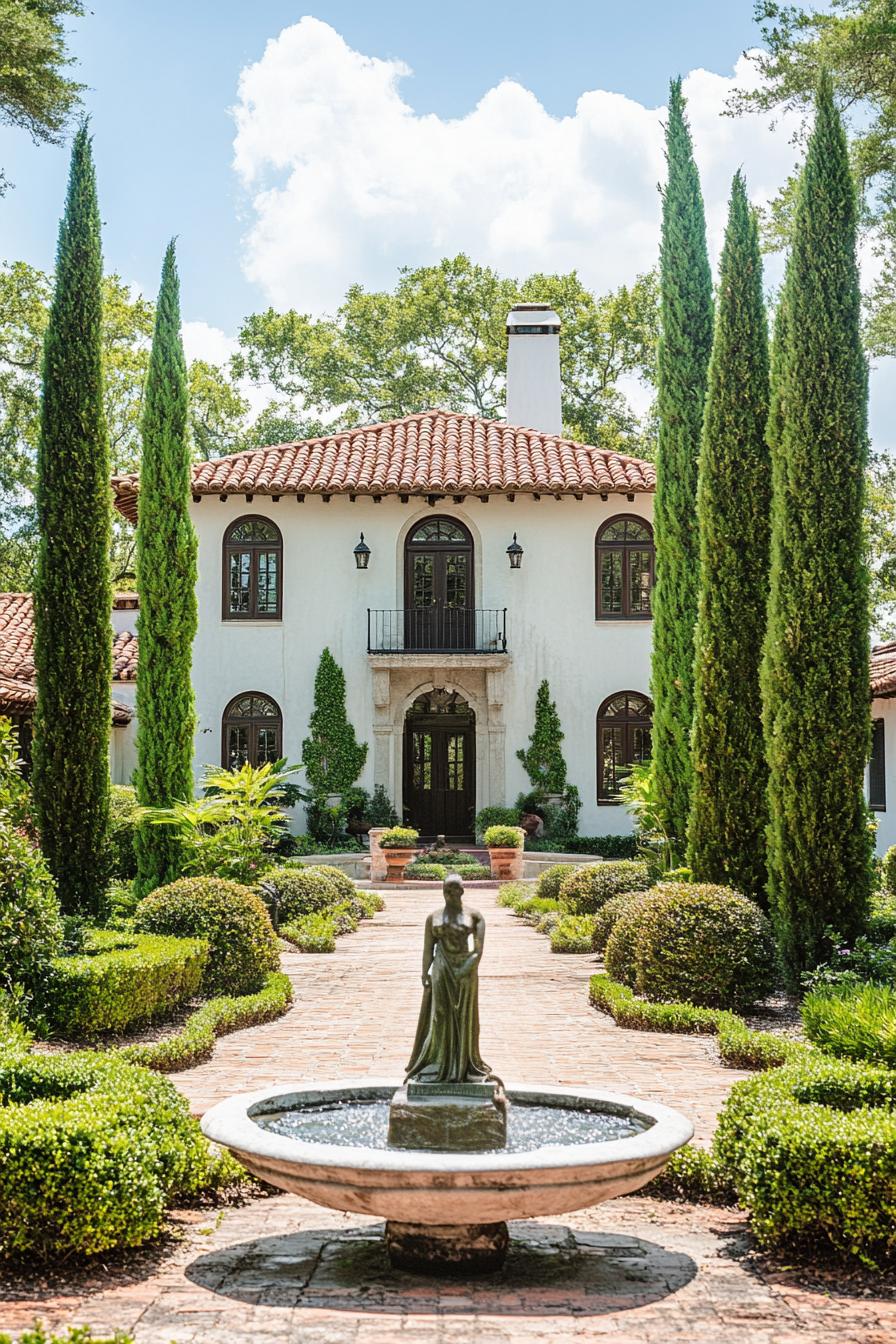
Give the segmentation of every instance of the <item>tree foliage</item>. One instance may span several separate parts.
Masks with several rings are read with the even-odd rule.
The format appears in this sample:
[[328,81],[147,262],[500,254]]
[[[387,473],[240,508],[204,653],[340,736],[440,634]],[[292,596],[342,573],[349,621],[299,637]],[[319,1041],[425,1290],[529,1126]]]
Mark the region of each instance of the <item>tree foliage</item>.
[[661,334],[657,363],[659,429],[655,507],[656,583],[653,598],[653,658],[652,663],[654,784],[664,829],[672,842],[683,841],[686,833],[691,791],[690,745],[693,711],[694,632],[698,603],[699,557],[695,512],[698,462],[708,366],[712,341],[712,284],[707,252],[703,202],[679,78],[671,83],[666,134],[667,183],[664,191],[660,259]]
[[527,748],[518,750],[517,757],[524,766],[532,787],[553,794],[565,794],[567,783],[567,769],[561,746],[564,736],[555,702],[551,698],[549,682],[543,679],[538,688],[536,699],[534,728]]
[[506,316],[514,302],[540,300],[552,303],[562,320],[560,345],[564,427],[571,436],[632,452],[650,452],[650,422],[640,422],[617,384],[625,374],[650,380],[654,371],[658,305],[656,277],[650,273],[608,295],[594,296],[575,275],[534,274],[523,282],[503,277],[461,254],[431,266],[402,269],[393,292],[369,292],[359,285],[351,286],[335,316],[316,319],[293,310],[280,314],[271,309],[247,318],[240,332],[240,350],[234,361],[235,375],[270,381],[295,420],[302,421],[304,407],[313,407],[330,428],[394,418],[436,406],[493,417],[503,416],[507,349]]
[[91,145],[86,126],[80,128],[74,141],[65,212],[60,226],[54,291],[44,343],[41,414],[37,464],[37,511],[40,536],[34,606],[37,697],[33,749],[33,792],[42,848],[56,882],[63,911],[97,913],[105,893],[109,815],[108,743],[111,719],[111,591],[108,561],[110,534],[109,452],[103,405],[102,330],[102,269],[100,223]]
[[[197,625],[197,542],[190,515],[190,448],[188,434],[187,372],[181,336],[178,277],[173,241],[165,253],[142,416],[141,486],[138,504],[137,563],[139,610],[140,669],[137,687],[137,797],[141,806],[163,808],[193,795],[192,762],[195,719],[191,676],[192,647]],[[181,851],[176,834],[144,823],[136,830],[137,886],[141,896],[178,877],[181,870]]]
[[[84,12],[83,0],[0,0],[0,123],[27,130],[34,142],[59,143],[66,124],[79,103],[84,86],[69,79],[64,72],[75,62],[67,53],[64,23],[65,17],[81,17]],[[0,169],[0,196],[9,184]]]
[[861,930],[869,889],[869,834],[862,790],[869,746],[867,581],[862,526],[867,445],[866,428],[867,374],[860,336],[860,294],[855,251],[857,214],[845,136],[827,76],[821,76],[815,119],[794,213],[793,243],[776,324],[769,433],[773,473],[770,593],[762,682],[769,779],[769,893],[783,958],[791,980],[824,959],[829,925],[849,939]]
[[757,225],[740,172],[734,177],[721,264],[700,458],[697,506],[700,550],[700,599],[695,641],[695,704],[692,754],[694,775],[688,833],[688,861],[696,880],[723,884],[752,896],[764,896],[766,881],[765,842],[767,772],[763,740],[759,669],[765,628],[768,585],[770,458],[765,436],[769,394],[768,340]]
[[328,649],[324,647],[315,677],[314,700],[307,738],[302,743],[302,762],[310,785],[318,795],[341,794],[348,790],[361,773],[367,758],[368,745],[357,741],[354,730],[347,717],[345,675]]

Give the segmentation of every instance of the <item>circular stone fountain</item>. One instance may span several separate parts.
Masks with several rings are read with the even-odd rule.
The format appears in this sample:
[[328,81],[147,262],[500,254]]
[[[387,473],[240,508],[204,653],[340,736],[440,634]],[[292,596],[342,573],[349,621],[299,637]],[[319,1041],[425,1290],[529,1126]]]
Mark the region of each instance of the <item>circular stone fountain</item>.
[[445,879],[446,905],[427,919],[423,966],[423,1004],[406,1085],[398,1090],[394,1081],[346,1080],[324,1085],[300,1082],[229,1098],[210,1109],[201,1120],[204,1134],[229,1150],[256,1177],[326,1207],[385,1218],[388,1251],[395,1267],[445,1273],[491,1270],[501,1266],[508,1246],[507,1220],[568,1213],[638,1189],[661,1172],[671,1154],[690,1139],[694,1128],[684,1116],[665,1106],[597,1089],[502,1084],[480,1058],[478,1040],[478,968],[484,940],[484,919],[462,907],[463,886],[455,876]]

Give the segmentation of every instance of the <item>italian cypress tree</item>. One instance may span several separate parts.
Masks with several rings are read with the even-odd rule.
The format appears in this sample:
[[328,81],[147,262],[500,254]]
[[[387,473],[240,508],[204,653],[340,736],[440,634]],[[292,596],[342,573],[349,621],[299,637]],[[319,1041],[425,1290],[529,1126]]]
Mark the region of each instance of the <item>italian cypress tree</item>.
[[697,470],[712,331],[712,284],[707,252],[703,203],[679,78],[671,83],[666,135],[667,183],[664,191],[660,259],[661,327],[657,369],[659,429],[655,507],[656,585],[653,597],[652,691],[654,702],[652,747],[658,808],[668,835],[680,845],[686,836],[692,778],[690,752],[693,711],[694,634],[698,604],[699,553],[696,520]]
[[[192,645],[196,630],[197,543],[189,512],[190,480],[187,373],[181,336],[178,278],[173,240],[164,258],[144,400],[141,428],[142,448],[137,534],[137,568],[140,599],[137,698],[137,793],[140,804],[164,808],[176,800],[192,798],[194,703],[191,677]],[[143,823],[137,830],[137,887],[142,895],[179,876],[181,846],[170,828]]]
[[345,675],[328,649],[324,647],[315,677],[314,702],[309,724],[309,735],[302,743],[302,758],[308,780],[318,795],[344,793],[351,787],[363,769],[368,753],[367,743],[358,743],[354,730],[347,717]]
[[40,539],[34,597],[37,700],[33,749],[33,791],[42,848],[55,879],[62,908],[69,913],[96,914],[104,896],[108,866],[109,786],[108,748],[111,717],[111,590],[108,555],[111,529],[108,440],[104,415],[101,328],[101,234],[91,142],[84,124],[74,138],[66,203],[58,240],[54,291],[44,343],[36,497]]
[[688,860],[698,880],[728,884],[751,895],[764,897],[766,882],[765,839],[767,774],[762,724],[760,665],[766,622],[771,481],[770,455],[765,439],[769,396],[768,340],[757,227],[741,173],[734,177],[723,251],[701,447],[697,504],[699,539],[700,602],[696,632],[693,748],[693,783],[688,838]]
[[855,251],[857,211],[845,137],[828,76],[822,76],[817,93],[815,121],[795,205],[792,251],[787,266],[772,362],[772,405],[769,426],[773,489],[769,610],[762,674],[766,746],[769,771],[768,891],[790,982],[825,956],[827,925],[849,938],[860,930],[870,887],[869,836],[862,788],[870,735],[868,692],[868,581],[863,542],[864,477],[867,452],[867,371],[860,338],[860,293]]

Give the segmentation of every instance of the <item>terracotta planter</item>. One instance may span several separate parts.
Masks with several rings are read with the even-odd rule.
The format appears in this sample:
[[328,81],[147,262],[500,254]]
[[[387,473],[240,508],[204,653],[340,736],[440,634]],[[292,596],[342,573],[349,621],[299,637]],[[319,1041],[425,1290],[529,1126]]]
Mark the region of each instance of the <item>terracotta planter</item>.
[[389,848],[383,847],[380,852],[385,860],[387,868],[386,879],[387,883],[401,884],[404,879],[404,870],[415,855],[417,851],[410,848]]
[[489,847],[488,851],[489,855],[492,877],[500,881],[517,880],[522,874],[522,857],[523,851],[521,847]]

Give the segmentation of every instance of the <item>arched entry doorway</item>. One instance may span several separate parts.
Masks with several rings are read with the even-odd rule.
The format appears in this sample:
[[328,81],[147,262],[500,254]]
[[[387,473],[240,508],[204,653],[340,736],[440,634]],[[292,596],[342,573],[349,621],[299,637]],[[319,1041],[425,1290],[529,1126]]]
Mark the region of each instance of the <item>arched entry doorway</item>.
[[409,533],[405,545],[405,650],[463,651],[474,647],[475,635],[473,540],[467,528],[456,519],[442,516],[432,516],[417,524]]
[[475,813],[475,715],[466,701],[455,691],[436,688],[418,697],[406,712],[404,736],[404,809],[407,821],[426,837],[442,834],[453,840],[467,840],[473,833]]

